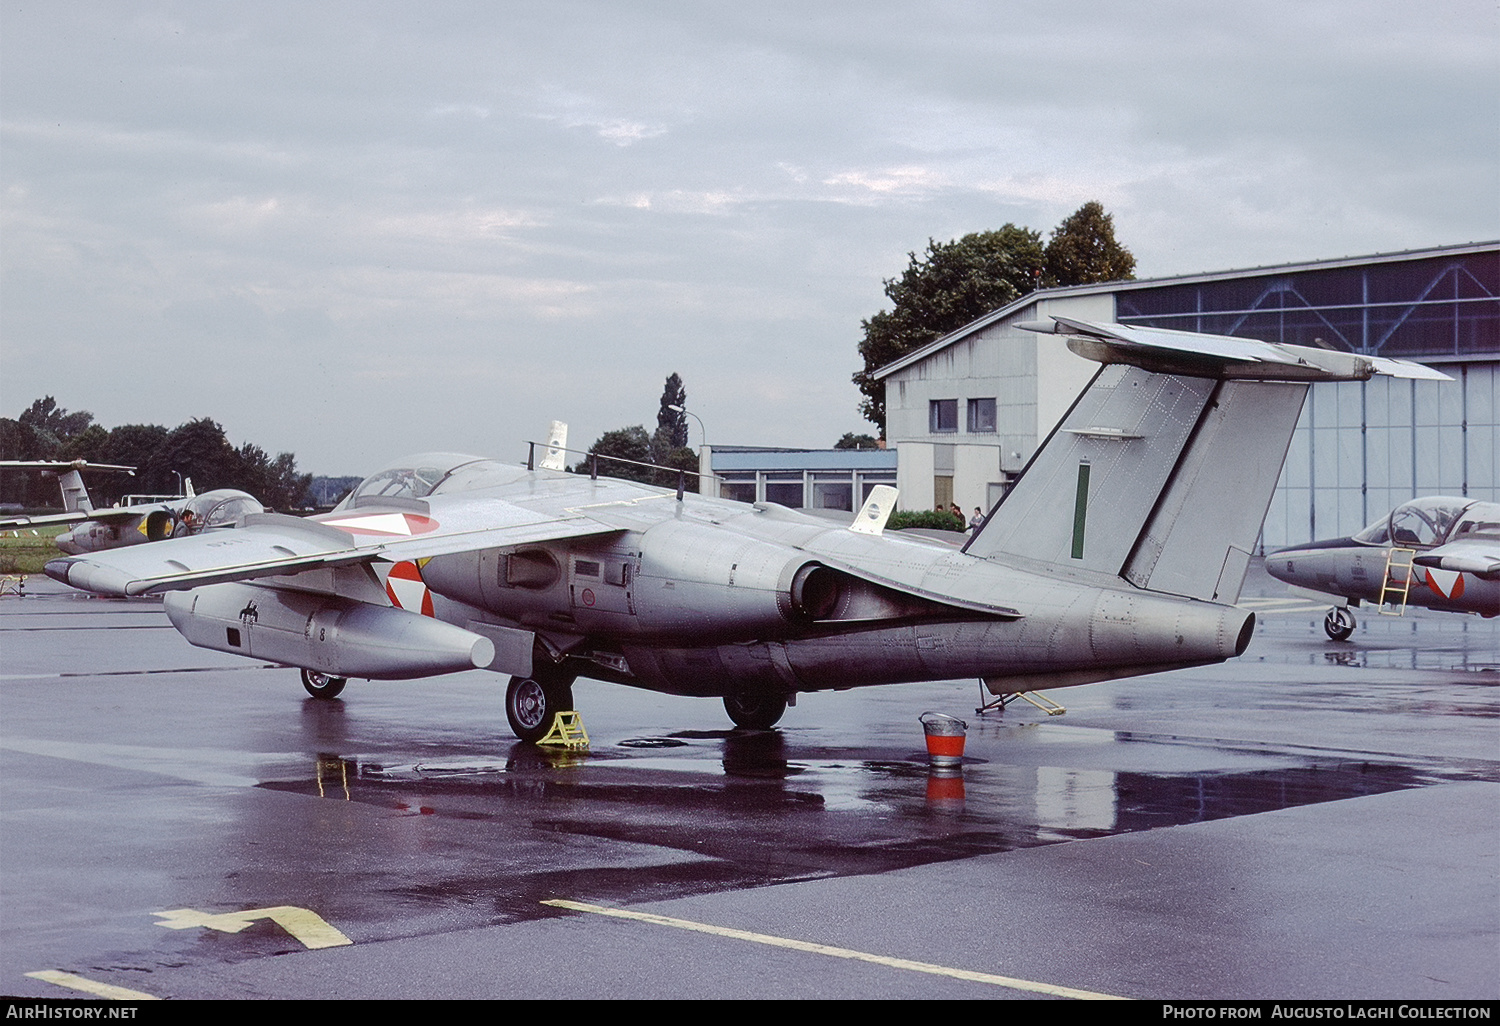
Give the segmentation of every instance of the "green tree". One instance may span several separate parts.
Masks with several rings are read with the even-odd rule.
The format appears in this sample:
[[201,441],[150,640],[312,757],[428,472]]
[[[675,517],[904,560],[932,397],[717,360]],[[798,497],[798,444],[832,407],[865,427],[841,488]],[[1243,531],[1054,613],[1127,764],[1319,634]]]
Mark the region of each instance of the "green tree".
[[[634,464],[651,462],[651,439],[641,424],[604,433],[588,450],[591,456],[597,456],[598,473],[602,476],[607,476],[648,483],[652,482],[653,474],[651,468]],[[587,458],[574,467],[575,472],[589,474],[593,460]],[[618,462],[624,460],[633,462]]]
[[657,419],[657,428],[652,438],[652,451],[658,462],[665,462],[671,451],[688,446],[688,428],[685,410],[687,396],[680,376],[674,372],[666,378]]
[[70,412],[59,407],[51,395],[35,401],[18,417],[18,423],[32,432],[37,446],[44,450],[22,458],[29,459],[56,459],[63,446],[75,436],[87,429],[93,420],[92,414],[86,411]]
[[172,480],[175,486],[177,472],[193,481],[196,491],[201,492],[213,489],[239,487],[241,462],[238,453],[228,440],[219,424],[206,417],[186,422],[171,431],[161,447],[154,452],[144,469],[151,480]]
[[840,450],[851,449],[879,449],[879,443],[877,439],[868,434],[856,434],[852,432],[846,432],[833,447]]
[[11,418],[0,418],[0,459],[11,460],[29,460],[38,458],[33,454],[39,443],[34,429]]
[[282,453],[273,459],[259,447],[247,442],[236,451],[239,463],[236,478],[240,483],[234,486],[255,496],[269,509],[288,510],[302,508],[311,504],[308,494],[312,475],[297,475],[294,457],[289,453]]
[[1044,284],[1049,287],[1065,286],[1132,279],[1135,263],[1134,256],[1115,239],[1112,218],[1097,201],[1089,201],[1064,220],[1053,232],[1045,250]]
[[900,278],[885,280],[884,291],[893,304],[892,311],[881,311],[862,322],[864,338],[859,347],[865,368],[852,379],[865,396],[860,411],[885,434],[884,384],[872,376],[876,370],[1036,288],[1044,267],[1044,252],[1038,232],[1009,223],[998,230],[971,234],[944,244],[931,239],[923,257],[911,252],[909,266]]
[[689,447],[684,446],[672,449],[660,457],[652,459],[660,468],[652,474],[651,482],[661,487],[676,488],[678,483],[679,471],[685,475],[683,481],[685,488],[690,491],[698,491],[699,456]]
[[1040,233],[1010,223],[996,231],[971,234],[943,245],[931,240],[923,257],[911,252],[909,266],[899,279],[885,280],[885,293],[894,305],[863,321],[864,338],[858,347],[865,367],[852,378],[863,394],[861,413],[885,434],[886,418],[884,383],[874,378],[875,371],[986,314],[1028,294],[1042,285],[1056,286],[1131,279],[1135,258],[1114,239],[1112,218],[1099,203],[1090,200],[1055,228],[1046,247],[1042,246]]
[[179,484],[177,477],[170,469],[155,466],[154,456],[165,444],[171,432],[162,425],[132,424],[111,428],[101,462],[138,467],[135,478],[114,478],[101,483],[102,494],[112,502],[128,491],[141,494],[176,494]]
[[[0,458],[20,460],[66,459],[138,467],[135,478],[118,475],[95,475],[87,482],[96,506],[110,505],[128,492],[151,494],[175,494],[185,478],[191,478],[198,492],[219,488],[237,488],[253,495],[270,508],[287,510],[306,507],[311,476],[298,474],[293,454],[283,452],[274,457],[249,442],[235,449],[228,440],[221,426],[207,417],[190,421],[169,432],[163,425],[129,424],[106,431],[86,410],[72,413],[59,407],[52,396],[35,401],[16,421],[0,417]],[[57,503],[56,479],[33,475],[7,475],[3,483],[5,501],[27,501],[28,505],[43,506]]]
[[108,448],[109,432],[97,424],[91,424],[67,440],[60,448],[57,458],[68,461],[83,460],[90,462],[108,462],[105,458]]

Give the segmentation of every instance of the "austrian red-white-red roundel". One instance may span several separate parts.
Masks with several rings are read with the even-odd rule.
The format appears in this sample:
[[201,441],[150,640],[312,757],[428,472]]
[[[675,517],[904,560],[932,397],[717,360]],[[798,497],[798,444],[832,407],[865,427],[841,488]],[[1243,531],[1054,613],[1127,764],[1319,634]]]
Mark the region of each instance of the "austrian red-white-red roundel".
[[428,533],[437,529],[440,525],[435,519],[419,514],[392,512],[352,513],[319,522],[356,535],[387,537],[407,537]]
[[1433,568],[1423,568],[1427,586],[1436,594],[1450,600],[1457,600],[1464,594],[1464,578],[1461,572],[1449,571]]
[[436,618],[431,593],[422,578],[418,567],[412,560],[393,564],[386,582],[386,592],[392,603],[399,608],[425,616]]

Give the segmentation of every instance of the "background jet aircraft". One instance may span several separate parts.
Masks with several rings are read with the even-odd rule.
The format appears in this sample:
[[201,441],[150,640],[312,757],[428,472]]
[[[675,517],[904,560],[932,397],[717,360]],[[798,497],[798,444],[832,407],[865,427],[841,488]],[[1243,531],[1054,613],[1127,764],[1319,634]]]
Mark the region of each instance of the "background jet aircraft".
[[230,526],[247,513],[263,513],[264,507],[248,493],[233,489],[217,489],[195,496],[190,479],[186,482],[186,495],[96,510],[82,480],[82,470],[112,471],[134,473],[134,467],[94,464],[81,460],[70,462],[0,461],[0,469],[29,469],[57,473],[66,512],[33,516],[17,516],[0,519],[0,530],[78,523],[78,527],[57,536],[54,543],[65,553],[78,554],[197,533],[208,528]]
[[237,531],[52,561],[46,573],[77,587],[117,596],[160,593],[172,623],[192,644],[303,668],[303,685],[317,697],[334,697],[350,677],[403,679],[482,667],[511,675],[505,708],[515,734],[534,741],[550,729],[555,711],[572,708],[571,683],[581,675],[672,694],[720,697],[737,726],[769,729],[800,692],[977,675],[996,695],[1215,663],[1243,652],[1253,632],[1254,614],[1234,606],[1310,380],[1364,379],[1374,374],[1443,378],[1414,364],[1248,340],[1060,319],[1029,329],[1065,333],[1074,351],[1105,364],[1011,490],[961,550],[882,532],[894,495],[877,491],[847,528],[772,504],[747,504],[563,472],[560,441],[536,470],[463,455],[431,454],[400,461],[365,480],[334,512],[309,519],[255,513]]
[[1342,601],[1328,613],[1323,626],[1331,639],[1343,641],[1352,635],[1357,623],[1349,608],[1365,601],[1380,607],[1393,603],[1402,612],[1408,603],[1439,610],[1475,613],[1489,617],[1500,615],[1500,504],[1458,497],[1434,496],[1411,500],[1351,537],[1312,542],[1279,550],[1266,556],[1267,572],[1296,588],[1336,596]]

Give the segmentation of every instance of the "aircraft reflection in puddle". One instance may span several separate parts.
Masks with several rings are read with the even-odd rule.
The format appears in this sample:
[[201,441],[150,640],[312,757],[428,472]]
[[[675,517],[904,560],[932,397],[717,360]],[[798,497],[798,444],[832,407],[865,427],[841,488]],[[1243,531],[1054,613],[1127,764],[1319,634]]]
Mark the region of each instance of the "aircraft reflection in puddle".
[[[932,852],[924,861],[1245,815],[1423,786],[1440,778],[1417,767],[1388,763],[1327,760],[1249,771],[1154,773],[972,762],[958,772],[937,772],[918,759],[828,758],[831,753],[809,749],[807,758],[790,759],[782,732],[728,732],[719,737],[632,739],[608,750],[587,755],[517,743],[506,758],[478,756],[404,760],[320,755],[310,779],[263,783],[264,788],[474,820],[504,821],[544,811],[553,823],[566,821],[583,834],[625,805],[655,843],[673,845],[673,834],[688,830],[697,839],[705,813],[739,843],[814,846],[835,836],[841,845],[899,846],[908,834],[929,835],[922,823],[938,812],[967,838],[954,853]],[[818,811],[823,828],[802,817],[789,824],[774,814]]]

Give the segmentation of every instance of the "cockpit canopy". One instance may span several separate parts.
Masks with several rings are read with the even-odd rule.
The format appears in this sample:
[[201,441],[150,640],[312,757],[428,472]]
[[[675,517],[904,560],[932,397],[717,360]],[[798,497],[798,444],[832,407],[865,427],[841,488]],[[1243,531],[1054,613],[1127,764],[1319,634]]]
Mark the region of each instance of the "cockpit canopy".
[[391,500],[420,500],[440,490],[457,491],[507,482],[524,474],[524,470],[472,455],[449,453],[428,453],[402,459],[368,477],[338,506],[342,509],[377,504]]
[[181,522],[191,534],[208,529],[232,526],[245,515],[264,512],[264,506],[250,494],[234,489],[217,489],[193,497],[185,503],[180,518]]
[[[1465,518],[1464,514],[1476,503],[1475,499],[1447,496],[1429,496],[1412,500],[1397,507],[1389,514],[1353,536],[1353,540],[1365,544],[1428,548],[1441,544],[1460,533],[1467,535],[1486,526]],[[1453,529],[1462,522],[1459,533]]]

